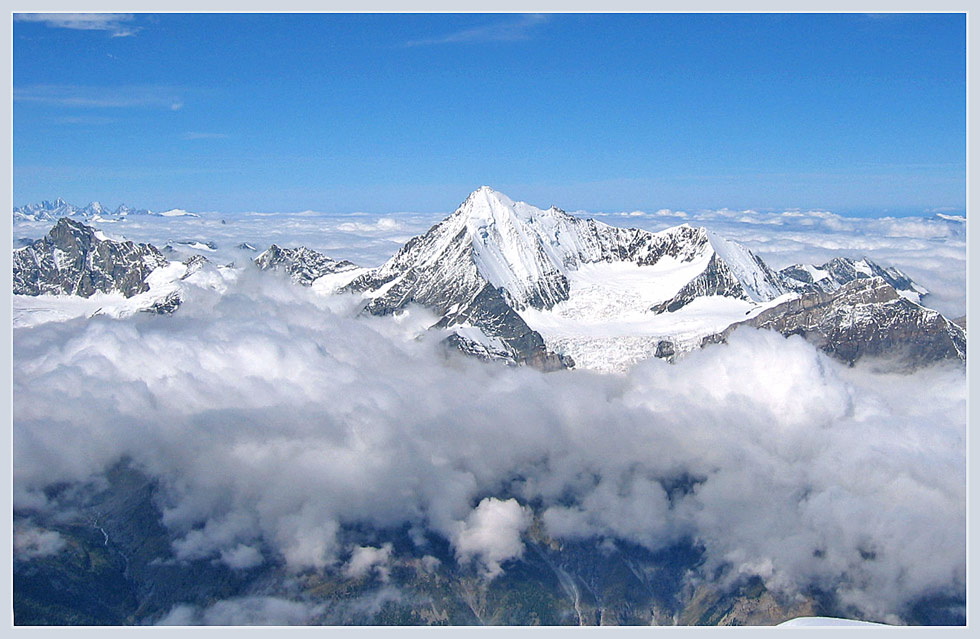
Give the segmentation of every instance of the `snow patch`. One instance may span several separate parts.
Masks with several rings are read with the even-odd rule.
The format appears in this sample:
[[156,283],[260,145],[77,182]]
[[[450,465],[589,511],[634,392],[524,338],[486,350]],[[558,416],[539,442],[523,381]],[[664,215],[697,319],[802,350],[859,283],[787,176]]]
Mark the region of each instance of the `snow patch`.
[[855,626],[876,626],[883,627],[888,625],[879,623],[858,620],[828,617],[816,617],[798,617],[784,622],[777,625],[777,627],[832,627]]
[[182,209],[176,208],[158,213],[157,215],[164,217],[200,217],[198,214],[192,213]]

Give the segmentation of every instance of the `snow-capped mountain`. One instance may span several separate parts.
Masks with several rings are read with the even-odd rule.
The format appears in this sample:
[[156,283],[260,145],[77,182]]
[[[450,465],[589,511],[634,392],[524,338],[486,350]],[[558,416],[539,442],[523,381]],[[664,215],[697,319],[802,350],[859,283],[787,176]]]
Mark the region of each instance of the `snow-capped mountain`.
[[56,200],[52,201],[45,200],[39,203],[34,203],[19,207],[13,209],[13,220],[34,221],[54,220],[64,217],[69,217],[77,215],[81,210],[69,204],[61,198],[57,198]]
[[[848,361],[861,354],[889,354],[906,343],[924,344],[934,337],[951,348],[926,348],[924,358],[962,357],[961,337],[940,314],[917,305],[926,291],[897,269],[880,267],[869,260],[835,259],[820,267],[797,265],[776,273],[748,249],[703,228],[682,225],[658,232],[615,227],[570,215],[554,206],[546,210],[513,200],[487,186],[473,192],[452,215],[410,241],[386,263],[357,277],[342,290],[362,293],[367,299],[366,312],[386,315],[416,303],[442,316],[436,327],[449,331],[448,341],[462,351],[488,359],[534,364],[548,370],[572,365],[606,371],[622,370],[637,361],[651,357],[671,358],[697,348],[734,325],[765,316],[768,328],[806,334],[829,352]],[[870,301],[858,301],[852,281],[873,281],[877,295]],[[799,304],[824,309],[818,321],[812,314],[805,320],[798,316]],[[886,331],[859,330],[859,317],[891,327]],[[847,336],[868,341],[869,345],[848,351]],[[807,322],[817,322],[821,329],[812,329]]]
[[921,303],[922,297],[929,293],[926,289],[912,281],[906,274],[894,267],[884,268],[866,258],[857,260],[841,257],[837,257],[820,266],[799,264],[786,267],[778,272],[787,288],[802,293],[818,290],[827,293],[835,291],[845,284],[858,279],[881,277],[901,295],[914,302]]
[[155,247],[147,244],[135,244],[131,241],[115,242],[91,227],[69,218],[61,218],[45,237],[13,252],[13,293],[22,295],[65,294],[89,297],[97,292],[117,292],[128,298],[148,290],[147,278],[154,269],[166,266],[170,263]]
[[201,217],[197,214],[180,209],[173,209],[158,213],[148,209],[130,207],[125,204],[120,204],[113,212],[96,200],[81,208],[68,203],[62,197],[52,201],[43,201],[39,203],[34,203],[13,209],[13,221],[53,221],[65,217],[78,218],[95,222],[106,220],[120,220],[130,216],[146,215],[151,216],[174,217]]
[[126,217],[132,215],[154,215],[153,211],[147,209],[133,208],[121,203],[113,213],[113,217],[120,218]]
[[[380,267],[355,279],[345,290],[363,292],[371,299],[365,310],[377,314],[392,313],[411,303],[423,305],[443,316],[439,326],[453,330],[455,343],[465,350],[523,363],[538,359],[550,367],[570,364],[575,354],[564,348],[560,358],[537,327],[549,325],[547,314],[562,317],[564,311],[590,296],[580,291],[598,278],[608,285],[600,294],[612,315],[593,314],[593,321],[624,319],[639,314],[648,317],[681,310],[700,297],[722,297],[752,305],[768,302],[786,291],[778,276],[747,249],[701,229],[683,225],[657,233],[609,226],[598,221],[571,216],[555,206],[545,210],[516,201],[488,187],[481,187],[472,193],[454,213],[424,234],[409,241],[394,257]],[[591,337],[591,329],[585,325],[583,337]]]
[[214,265],[202,255],[194,255],[182,261],[169,261],[154,245],[114,240],[94,228],[69,218],[61,218],[45,237],[13,251],[13,292],[17,297],[15,302],[14,325],[21,326],[93,315],[124,317],[140,312],[171,314],[183,303],[183,291],[186,286],[223,290],[226,279],[235,278],[234,269]]
[[81,215],[87,219],[90,219],[98,217],[102,217],[108,214],[108,210],[104,208],[102,204],[97,201],[93,201],[81,210]]
[[315,280],[327,274],[338,273],[358,269],[357,265],[345,260],[335,260],[320,253],[305,247],[291,248],[283,248],[274,244],[254,259],[254,263],[262,270],[280,270],[288,273],[292,281],[305,286],[311,286]]
[[[604,371],[621,371],[650,356],[671,359],[724,337],[733,326],[745,324],[803,335],[831,354],[850,362],[865,354],[889,355],[914,346],[921,352],[909,361],[965,357],[965,333],[939,314],[918,304],[926,291],[897,269],[880,266],[869,260],[833,259],[820,266],[794,265],[776,273],[748,249],[703,228],[681,225],[658,232],[616,227],[569,214],[554,206],[544,209],[513,200],[487,186],[473,191],[453,214],[409,241],[383,265],[367,270],[306,248],[271,247],[253,260],[259,268],[281,270],[319,294],[338,290],[363,296],[364,312],[385,316],[417,303],[441,318],[431,327],[446,334],[447,343],[466,353],[514,364],[529,364],[548,371],[573,366]],[[63,217],[48,236],[14,252],[14,291],[20,295],[69,294],[85,298],[98,294],[120,293],[127,298],[147,292],[153,272],[167,270],[154,294],[129,304],[168,313],[181,302],[177,282],[186,275],[218,281],[216,274],[195,274],[202,264],[199,253],[215,253],[216,244],[202,240],[171,240],[161,252],[152,246],[113,241],[91,227]],[[874,299],[860,299],[858,283],[874,282]],[[72,207],[58,200],[31,213]],[[87,213],[97,217],[103,206],[92,202]]]

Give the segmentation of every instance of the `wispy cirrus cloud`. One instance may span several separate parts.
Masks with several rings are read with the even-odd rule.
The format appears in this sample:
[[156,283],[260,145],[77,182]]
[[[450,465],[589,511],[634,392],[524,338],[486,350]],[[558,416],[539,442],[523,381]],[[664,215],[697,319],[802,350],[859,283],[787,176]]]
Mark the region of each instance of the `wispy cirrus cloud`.
[[137,85],[114,87],[101,87],[66,85],[37,85],[28,87],[15,88],[13,92],[14,102],[26,102],[76,108],[165,108],[176,111],[183,107],[183,101],[180,90],[174,87],[153,85]]
[[200,132],[189,131],[184,133],[180,137],[184,140],[207,140],[228,139],[230,135],[222,133]]
[[53,120],[56,124],[75,125],[101,125],[110,124],[118,121],[114,118],[98,116],[66,116],[55,118]]
[[462,30],[439,37],[413,40],[406,42],[406,46],[416,46],[461,43],[513,41],[525,40],[529,38],[534,27],[543,24],[549,20],[549,16],[541,14],[528,14],[519,16],[517,20],[510,20]]
[[134,15],[126,13],[18,13],[14,15],[14,21],[27,22],[38,22],[54,28],[64,28],[76,30],[89,30],[110,31],[112,37],[123,37],[135,35],[141,28],[130,24],[134,19]]

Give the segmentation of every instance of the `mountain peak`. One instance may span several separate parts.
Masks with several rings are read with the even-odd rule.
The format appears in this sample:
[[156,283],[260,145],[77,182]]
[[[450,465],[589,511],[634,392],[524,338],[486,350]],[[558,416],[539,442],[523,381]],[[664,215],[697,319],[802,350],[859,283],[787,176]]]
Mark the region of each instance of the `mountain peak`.
[[67,294],[88,297],[97,292],[109,293],[118,292],[127,298],[150,289],[147,278],[152,270],[168,265],[168,261],[154,246],[145,244],[137,245],[129,241],[113,241],[94,228],[67,217],[61,217],[46,236],[14,252],[13,279],[13,293],[20,295]]
[[53,233],[56,229],[69,230],[94,236],[95,229],[77,220],[72,219],[68,217],[60,217],[51,231]]
[[496,204],[508,207],[513,206],[514,202],[506,195],[493,189],[492,187],[484,185],[471,192],[463,203],[460,208],[482,204]]

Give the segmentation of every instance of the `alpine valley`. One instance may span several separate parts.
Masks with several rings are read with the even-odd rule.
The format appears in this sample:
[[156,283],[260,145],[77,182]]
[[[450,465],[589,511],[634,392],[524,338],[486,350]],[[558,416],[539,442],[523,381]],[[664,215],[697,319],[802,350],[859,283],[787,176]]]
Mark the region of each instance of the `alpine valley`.
[[[698,470],[667,462],[655,472],[634,464],[619,484],[585,461],[566,484],[546,486],[556,460],[541,454],[514,466],[506,477],[483,478],[478,469],[458,468],[472,511],[466,516],[439,515],[437,507],[417,508],[409,519],[345,518],[330,532],[339,550],[333,560],[297,570],[289,544],[273,534],[195,555],[184,550],[193,538],[237,539],[241,516],[181,526],[180,477],[137,455],[100,455],[97,469],[33,490],[17,489],[19,454],[45,450],[42,434],[18,430],[21,422],[39,429],[44,413],[18,401],[18,390],[43,381],[44,359],[17,359],[55,333],[124,326],[166,334],[208,315],[194,305],[244,304],[253,289],[268,297],[301,295],[368,327],[398,326],[403,342],[436,342],[447,370],[487,369],[487,375],[545,385],[591,379],[617,402],[630,393],[616,388],[635,371],[687,370],[732,348],[783,343],[819,370],[866,371],[885,379],[905,379],[939,370],[961,374],[967,357],[965,318],[955,322],[929,307],[930,291],[891,264],[851,255],[775,268],[741,243],[703,226],[686,223],[655,231],[618,226],[551,208],[540,209],[484,186],[472,192],[451,215],[409,238],[384,263],[364,264],[303,246],[175,234],[159,245],[127,239],[127,225],[200,222],[202,213],[70,205],[60,199],[13,209],[15,230],[46,228],[43,235],[15,240],[12,275],[15,364],[15,413],[14,612],[18,625],[220,624],[218,601],[248,607],[254,623],[375,624],[773,625],[800,616],[850,617],[904,624],[964,624],[965,588],[960,575],[878,606],[841,594],[840,582],[859,590],[884,555],[873,532],[855,536],[845,560],[835,555],[833,534],[812,548],[800,542],[799,556],[840,563],[832,577],[795,580],[730,548],[718,556],[712,542],[698,533],[698,514],[662,531],[663,544],[599,521],[606,509],[576,497],[573,486],[589,485],[591,500],[612,480],[611,495],[628,496],[640,509],[615,516],[642,523],[653,512],[696,512],[689,504],[710,494],[711,462]],[[186,367],[131,360],[131,369],[162,367],[152,384],[120,386],[120,395],[178,386]],[[344,428],[372,456],[371,414],[351,410]],[[69,396],[84,398],[98,358],[79,362]],[[290,360],[271,348],[242,361],[262,360],[292,381]],[[234,419],[279,423],[291,414],[263,409]],[[352,375],[326,342],[309,347],[319,357],[337,357],[336,375]],[[258,501],[252,523],[266,527],[267,505]],[[200,422],[221,421],[224,408],[201,411]],[[228,435],[237,456],[261,455]],[[573,516],[589,522],[587,533],[568,533]],[[405,493],[428,491],[424,478],[412,477]],[[435,467],[453,466],[434,451],[423,456]],[[315,517],[302,506],[279,519]],[[84,350],[79,342],[67,341],[59,356]],[[649,426],[649,447],[659,447],[656,421]],[[273,332],[293,338],[287,318]],[[626,422],[640,410],[623,399]],[[654,492],[646,503],[635,495],[648,484]],[[498,525],[517,537],[486,535]],[[841,399],[848,420],[861,413]],[[384,404],[365,390],[364,403]],[[233,348],[215,340],[215,353]]]

